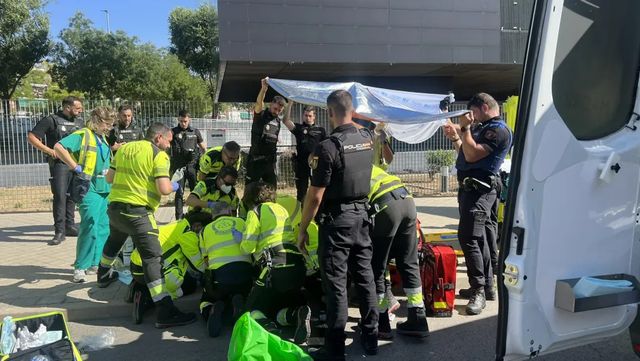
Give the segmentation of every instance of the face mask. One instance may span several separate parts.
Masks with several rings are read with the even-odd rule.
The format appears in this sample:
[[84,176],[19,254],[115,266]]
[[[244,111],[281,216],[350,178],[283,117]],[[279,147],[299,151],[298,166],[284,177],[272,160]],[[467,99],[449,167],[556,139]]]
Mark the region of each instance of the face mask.
[[230,193],[231,189],[232,191],[232,186],[230,185],[223,185],[220,187],[220,191],[226,194]]

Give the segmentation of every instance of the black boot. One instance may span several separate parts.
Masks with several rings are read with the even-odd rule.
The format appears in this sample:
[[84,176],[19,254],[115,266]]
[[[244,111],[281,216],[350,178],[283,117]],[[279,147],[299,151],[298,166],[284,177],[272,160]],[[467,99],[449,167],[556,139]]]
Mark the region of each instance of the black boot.
[[361,335],[361,344],[363,348],[366,355],[377,355],[378,351],[378,336],[377,332],[366,332],[364,329]]
[[102,288],[108,287],[112,283],[118,280],[118,273],[109,267],[105,267],[100,265],[97,272],[97,287]]
[[244,311],[245,300],[243,296],[241,294],[237,294],[232,297],[231,302],[233,308],[232,319],[234,323],[241,316]]
[[486,306],[486,302],[484,288],[478,288],[470,298],[469,302],[465,308],[467,315],[479,315]]
[[[489,286],[484,288],[485,292],[485,299],[488,301],[493,301],[497,299],[497,294],[496,290],[493,286]],[[473,292],[473,289],[469,288],[467,289],[460,289],[459,292],[459,296],[464,299],[468,299],[472,296]]]
[[385,340],[389,340],[393,339],[393,334],[391,328],[389,317],[389,313],[386,311],[379,313],[378,328],[378,339]]
[[142,323],[144,314],[148,309],[149,301],[144,289],[143,288],[144,286],[136,284],[133,288],[133,306],[132,317],[134,324],[138,324]]
[[218,301],[210,308],[210,312],[207,321],[207,326],[208,332],[210,337],[218,337],[221,332],[223,324],[223,315],[225,306],[224,301]]
[[58,245],[64,241],[65,239],[65,237],[63,233],[55,233],[53,239],[48,242],[48,245],[55,246],[53,245]]
[[311,314],[311,309],[306,305],[298,308],[296,312],[296,327],[294,335],[294,343],[299,345],[306,342],[310,336],[311,332],[311,326],[310,322]]
[[65,229],[65,236],[76,237],[77,237],[79,233],[78,228],[74,225],[67,225]]
[[327,334],[325,337],[324,347],[313,351],[310,351],[309,354],[315,361],[343,361],[346,359],[345,352],[345,341],[346,337],[344,334],[340,335],[336,335]]
[[404,335],[418,337],[429,337],[429,330],[424,307],[412,307],[408,309],[408,317],[406,321],[397,325],[397,332]]
[[158,302],[159,310],[158,309],[156,324],[155,323],[156,328],[166,328],[170,327],[186,325],[195,322],[196,317],[194,313],[184,313],[179,310],[173,303],[172,299],[168,295],[162,299],[162,300]]

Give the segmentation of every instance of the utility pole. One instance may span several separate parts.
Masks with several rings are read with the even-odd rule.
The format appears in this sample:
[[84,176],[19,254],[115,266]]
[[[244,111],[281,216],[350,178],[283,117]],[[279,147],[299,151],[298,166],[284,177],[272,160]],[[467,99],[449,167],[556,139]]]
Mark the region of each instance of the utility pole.
[[109,11],[105,9],[101,10],[101,11],[105,13],[107,24],[107,31],[109,34],[111,33],[110,28],[110,22]]

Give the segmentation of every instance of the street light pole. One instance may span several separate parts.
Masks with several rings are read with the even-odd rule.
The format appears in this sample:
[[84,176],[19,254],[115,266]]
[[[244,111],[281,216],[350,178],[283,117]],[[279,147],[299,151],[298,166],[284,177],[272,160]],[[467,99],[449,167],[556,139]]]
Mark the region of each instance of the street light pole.
[[101,10],[101,11],[105,13],[107,24],[107,30],[109,34],[111,33],[110,28],[110,22],[109,11],[105,9]]

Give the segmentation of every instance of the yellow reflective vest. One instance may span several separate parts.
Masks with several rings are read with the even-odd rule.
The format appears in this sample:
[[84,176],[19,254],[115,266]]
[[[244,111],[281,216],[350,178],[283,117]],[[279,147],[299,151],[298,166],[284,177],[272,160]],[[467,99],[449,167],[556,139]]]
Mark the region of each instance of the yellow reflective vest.
[[240,218],[227,216],[223,216],[218,218],[204,228],[200,236],[200,249],[203,256],[205,268],[210,270],[214,270],[233,262],[244,262],[251,263],[251,257],[240,249],[243,233],[245,229],[245,222]]
[[[71,134],[81,135],[82,139],[81,146],[78,159],[74,159],[76,163],[82,166],[83,172],[85,174],[90,178],[93,177],[97,161],[97,145],[95,133],[88,128],[83,128]],[[106,141],[103,136],[103,140],[106,144]],[[71,156],[73,157],[73,153]]]
[[295,240],[293,235],[293,231],[287,210],[283,207],[276,203],[269,202],[265,202],[248,211],[246,222],[241,245],[243,252],[257,256],[266,248],[273,247],[287,243],[295,244]]
[[298,226],[301,221],[301,203],[294,196],[288,195],[280,195],[282,196],[277,196],[276,203],[280,205],[286,209],[289,215],[289,219],[291,224],[294,228]]
[[[222,159],[222,152],[223,146],[218,146],[208,149],[202,156],[199,161],[199,171],[204,174],[205,174],[206,178],[213,178],[220,172],[221,168],[225,165]],[[241,156],[232,166],[238,170],[239,170],[241,161]]]
[[399,188],[404,187],[404,185],[399,177],[391,175],[387,173],[382,169],[374,165],[372,169],[370,187],[370,192],[368,196],[370,202],[373,202],[381,196],[391,191]]

